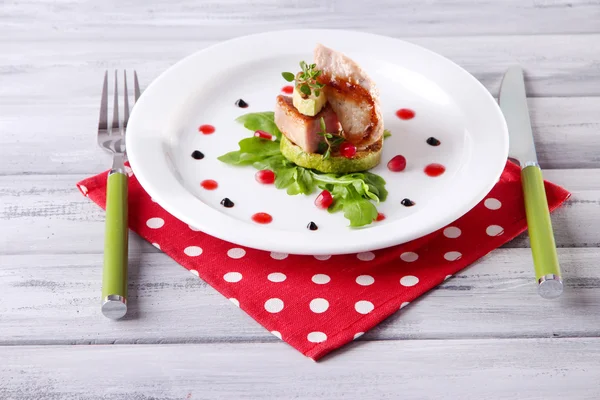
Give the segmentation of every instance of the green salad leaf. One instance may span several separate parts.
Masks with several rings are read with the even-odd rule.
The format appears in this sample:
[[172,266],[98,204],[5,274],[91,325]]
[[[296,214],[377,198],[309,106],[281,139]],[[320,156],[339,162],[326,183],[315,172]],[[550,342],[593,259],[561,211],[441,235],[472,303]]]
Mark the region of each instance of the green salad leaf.
[[275,155],[281,154],[279,143],[269,140],[256,137],[249,137],[241,140],[238,144],[240,149],[236,151],[230,152],[218,157],[219,160],[228,164],[237,165],[251,165]]
[[262,130],[274,136],[278,139],[282,138],[281,137],[281,133],[274,121],[274,112],[259,112],[255,113],[248,113],[241,116],[236,119],[236,121],[242,123],[244,127],[252,131]]
[[391,132],[389,130],[385,129],[383,133],[384,140],[385,139],[389,137],[392,136]]
[[275,136],[277,140],[268,140],[257,137],[251,137],[243,139],[238,143],[240,150],[229,152],[217,158],[221,161],[230,165],[243,166],[252,166],[258,170],[269,169],[276,173],[275,186],[279,189],[285,189],[289,195],[310,195],[318,189],[327,190],[331,193],[334,201],[327,211],[331,213],[342,212],[349,221],[351,227],[358,227],[370,224],[377,216],[377,210],[375,205],[386,200],[388,193],[385,187],[386,182],[381,176],[368,172],[362,172],[347,174],[327,174],[299,166],[286,159],[281,153],[279,140],[281,133],[274,123],[274,117],[272,112],[261,112],[242,115],[236,120],[252,131],[262,130]]
[[350,221],[350,226],[361,226],[369,224],[377,217],[378,213],[376,207],[370,201],[366,200],[355,193],[354,195],[350,189],[348,198],[344,200],[343,207],[344,217]]

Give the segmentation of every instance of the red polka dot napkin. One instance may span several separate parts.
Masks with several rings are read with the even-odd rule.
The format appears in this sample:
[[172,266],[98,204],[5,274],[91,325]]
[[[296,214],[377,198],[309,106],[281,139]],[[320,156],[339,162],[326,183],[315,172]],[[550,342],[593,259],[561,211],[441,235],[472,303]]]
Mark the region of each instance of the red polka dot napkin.
[[[512,239],[526,229],[526,219],[524,210],[519,168],[508,161],[500,180],[487,197],[467,214],[443,229],[403,245],[371,252],[337,256],[301,256],[267,252],[246,248],[208,236],[171,216],[149,197],[129,170],[129,225],[131,229],[220,292],[272,333],[312,359],[316,360],[358,337],[417,298],[489,252]],[[104,209],[107,172],[78,182],[80,191]],[[554,210],[571,195],[565,190],[551,183],[545,182],[550,209]]]

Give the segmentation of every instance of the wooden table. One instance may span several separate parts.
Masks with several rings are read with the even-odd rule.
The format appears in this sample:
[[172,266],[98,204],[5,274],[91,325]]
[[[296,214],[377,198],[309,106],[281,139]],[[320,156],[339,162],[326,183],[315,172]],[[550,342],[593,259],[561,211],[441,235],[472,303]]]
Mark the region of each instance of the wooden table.
[[[1,1],[0,7],[0,399],[350,399],[600,399],[600,1],[594,0],[419,1],[378,0],[374,2],[331,0],[89,1]],[[315,364],[266,331],[231,303],[152,246],[131,234],[130,313],[125,321],[113,322],[100,315],[99,303],[105,214],[76,190],[76,181],[106,169],[111,160],[94,145],[102,71],[108,68],[136,68],[144,86],[179,59],[212,43],[244,34],[292,27],[327,27],[356,29],[399,37],[435,51],[465,67],[496,96],[503,72],[510,64],[520,63],[526,72],[529,101],[540,160],[547,179],[567,187],[574,196],[552,216],[566,285],[564,296],[554,302],[541,299],[536,293],[527,236],[522,236],[473,265],[348,346]]]

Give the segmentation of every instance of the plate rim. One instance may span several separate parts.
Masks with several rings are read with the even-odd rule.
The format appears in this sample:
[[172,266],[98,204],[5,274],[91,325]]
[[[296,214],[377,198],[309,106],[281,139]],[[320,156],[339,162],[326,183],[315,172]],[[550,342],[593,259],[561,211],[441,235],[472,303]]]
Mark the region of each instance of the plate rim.
[[[218,42],[196,51],[184,57],[161,72],[146,88],[140,97],[139,101],[142,105],[149,95],[143,96],[147,93],[151,93],[160,86],[163,79],[191,60],[204,53],[242,41],[284,33],[293,34],[300,34],[309,32],[318,36],[334,32],[338,34],[346,33],[385,40],[391,40],[441,59],[459,71],[477,87],[483,96],[487,97],[501,125],[499,127],[503,134],[502,158],[506,160],[502,165],[498,164],[496,171],[486,184],[482,185],[477,195],[464,202],[463,206],[451,213],[452,217],[439,218],[437,224],[433,229],[429,226],[414,230],[410,238],[399,238],[379,237],[377,241],[362,245],[356,244],[350,249],[341,249],[336,250],[322,246],[309,250],[303,249],[304,246],[293,246],[294,240],[287,241],[266,241],[253,239],[251,235],[246,235],[245,239],[239,240],[239,236],[233,240],[232,235],[224,235],[220,229],[216,229],[206,224],[197,224],[189,218],[175,206],[170,203],[162,201],[160,191],[144,173],[138,167],[138,159],[136,151],[130,152],[132,142],[136,141],[136,136],[130,134],[130,130],[136,131],[135,124],[140,113],[139,108],[135,106],[131,112],[126,139],[127,156],[132,169],[138,181],[142,187],[165,211],[186,224],[200,228],[202,232],[219,239],[241,246],[265,251],[280,252],[291,254],[322,255],[350,254],[381,249],[403,244],[423,237],[440,229],[465,215],[484,199],[497,183],[508,161],[509,138],[507,125],[498,103],[484,85],[465,69],[453,61],[425,47],[394,37],[356,30],[338,29],[300,29],[279,29],[271,30],[239,36]],[[261,225],[254,225],[253,230],[257,231],[272,232],[273,230]],[[293,232],[285,231],[290,236],[301,237]]]

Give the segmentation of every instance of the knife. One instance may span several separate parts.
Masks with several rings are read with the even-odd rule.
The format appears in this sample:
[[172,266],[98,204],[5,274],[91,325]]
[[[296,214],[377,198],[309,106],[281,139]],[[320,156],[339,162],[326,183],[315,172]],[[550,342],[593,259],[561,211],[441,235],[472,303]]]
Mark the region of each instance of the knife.
[[550,299],[559,297],[563,291],[563,282],[561,274],[543,179],[542,172],[538,163],[527,104],[523,73],[522,69],[518,66],[513,66],[507,70],[502,81],[499,97],[499,104],[507,123],[509,134],[509,157],[518,161],[521,168],[521,175],[528,229],[539,295],[544,298]]

